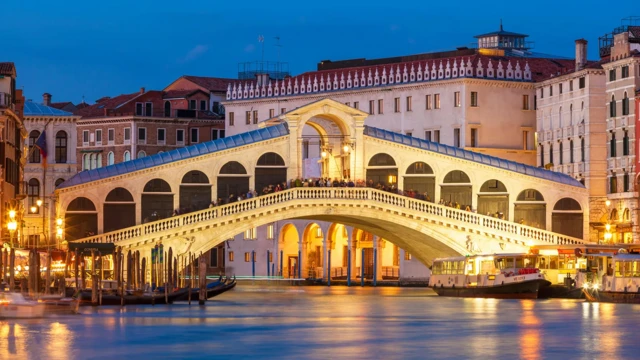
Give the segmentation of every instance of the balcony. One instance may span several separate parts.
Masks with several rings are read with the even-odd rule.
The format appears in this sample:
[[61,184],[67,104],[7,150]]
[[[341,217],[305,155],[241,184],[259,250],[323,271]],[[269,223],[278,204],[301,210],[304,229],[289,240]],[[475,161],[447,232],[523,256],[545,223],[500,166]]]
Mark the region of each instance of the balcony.
[[628,120],[627,116],[624,116],[617,119],[616,120],[616,127],[619,128],[623,128],[628,126]]
[[578,134],[579,136],[583,136],[585,133],[585,128],[584,124],[582,124],[578,126]]
[[565,137],[572,137],[573,135],[573,127],[566,127],[565,130]]
[[563,135],[563,130],[561,129],[556,129],[555,136],[556,134],[556,139],[562,139]]
[[607,130],[613,130],[615,127],[615,119],[608,119],[606,120],[607,126]]
[[10,107],[12,103],[11,94],[2,92],[0,92],[0,108],[3,108]]
[[552,131],[546,131],[545,136],[545,140],[550,141],[553,139],[553,135]]
[[608,158],[607,161],[607,170],[614,170],[615,168],[616,163],[616,159],[614,158]]

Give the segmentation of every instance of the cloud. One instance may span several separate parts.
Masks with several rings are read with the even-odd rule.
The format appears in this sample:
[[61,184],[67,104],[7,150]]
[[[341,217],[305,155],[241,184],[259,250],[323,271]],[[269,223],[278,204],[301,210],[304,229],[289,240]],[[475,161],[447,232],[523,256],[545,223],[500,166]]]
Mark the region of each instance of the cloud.
[[206,45],[197,45],[189,51],[187,53],[183,58],[179,59],[179,63],[184,63],[192,61],[196,59],[208,51],[208,46]]
[[254,51],[255,49],[255,45],[253,44],[247,44],[249,45],[245,46],[244,51],[248,53],[250,53]]

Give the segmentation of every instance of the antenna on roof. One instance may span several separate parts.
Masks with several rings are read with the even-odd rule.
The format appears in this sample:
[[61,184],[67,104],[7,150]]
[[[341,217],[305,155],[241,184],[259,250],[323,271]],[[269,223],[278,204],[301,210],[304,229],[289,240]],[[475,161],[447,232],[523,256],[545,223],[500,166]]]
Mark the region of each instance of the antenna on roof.
[[86,96],[82,95],[82,103],[85,103],[85,97]]
[[282,47],[282,45],[280,43],[280,36],[277,36],[273,38],[276,40],[276,44],[274,46],[278,48],[277,52],[278,56],[277,60],[280,62],[280,51]]
[[503,31],[503,28],[502,19],[500,19],[500,31]]
[[263,35],[259,35],[258,37],[258,41],[261,43],[262,51],[262,63],[264,63],[264,37]]

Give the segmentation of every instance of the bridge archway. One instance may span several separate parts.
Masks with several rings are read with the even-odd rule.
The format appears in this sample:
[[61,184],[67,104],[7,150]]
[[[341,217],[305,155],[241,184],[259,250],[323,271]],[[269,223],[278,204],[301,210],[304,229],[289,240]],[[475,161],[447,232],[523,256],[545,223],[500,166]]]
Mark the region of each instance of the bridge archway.
[[143,191],[141,200],[142,212],[142,223],[163,219],[171,216],[174,209],[174,195],[171,190],[170,184],[161,179],[152,179],[145,184]]
[[525,225],[535,227],[541,229],[546,229],[546,203],[542,194],[538,191],[534,189],[527,189],[520,192],[517,197],[514,206],[514,221]]
[[578,238],[583,238],[583,214],[581,206],[575,199],[569,198],[563,198],[558,200],[554,206],[552,214],[552,231],[562,234]]
[[278,247],[279,256],[281,263],[281,267],[280,271],[283,278],[296,278],[298,276],[299,248],[300,237],[297,228],[292,223],[286,223],[281,229],[279,234]]
[[501,218],[506,219],[510,219],[509,214],[509,194],[505,186],[501,181],[494,179],[487,181],[482,185],[478,194],[477,212],[480,214],[492,215],[497,214],[502,214]]
[[378,185],[392,187],[397,187],[398,168],[395,160],[391,155],[384,153],[377,153],[369,159],[366,171],[366,178],[368,186],[373,187],[378,187]]
[[65,239],[70,241],[97,234],[98,230],[98,213],[95,205],[92,201],[85,197],[78,197],[71,201],[67,207],[65,214]]
[[191,211],[195,211],[208,208],[212,200],[212,194],[211,185],[207,176],[203,172],[196,170],[192,170],[185,174],[182,179],[180,186],[180,208],[189,212]]
[[434,202],[435,196],[435,185],[436,181],[434,171],[429,165],[424,162],[415,162],[407,168],[404,178],[403,185],[403,190],[408,191],[412,190],[424,196],[425,200]]
[[273,185],[287,183],[287,168],[284,159],[278,154],[274,152],[268,152],[262,155],[261,155],[257,162],[255,169],[255,191],[261,194],[264,188]]
[[323,276],[324,247],[323,238],[324,235],[319,224],[312,222],[305,227],[302,240],[303,244],[303,252],[305,256],[303,263],[307,271],[303,271],[303,276],[317,279]]
[[441,185],[441,198],[444,199],[445,203],[457,207],[457,205],[464,210],[467,206],[472,207],[472,186],[470,178],[465,172],[458,170],[451,171],[445,176]]
[[[249,189],[249,183],[250,175],[248,175],[246,168],[240,163],[236,161],[231,161],[223,165],[219,173],[217,180],[217,186],[218,198],[225,202],[225,203],[231,200],[235,201],[240,194],[246,194]],[[233,199],[229,198],[233,195]]]
[[136,225],[136,204],[132,195],[126,188],[119,187],[110,191],[106,197],[103,207],[103,216],[104,214],[103,224],[104,232],[108,232],[117,230]]

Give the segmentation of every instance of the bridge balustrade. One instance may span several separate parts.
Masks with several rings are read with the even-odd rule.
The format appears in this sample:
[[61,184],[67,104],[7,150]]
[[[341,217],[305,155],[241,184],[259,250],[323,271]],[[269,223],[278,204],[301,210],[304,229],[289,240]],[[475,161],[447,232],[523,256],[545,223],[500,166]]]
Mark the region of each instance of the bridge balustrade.
[[[301,200],[364,200],[410,210],[425,214],[453,220],[463,223],[477,226],[486,232],[500,232],[496,235],[508,234],[520,236],[528,240],[560,245],[569,244],[583,244],[583,240],[520,224],[446,206],[412,198],[371,188],[294,188],[221,206],[206,209],[132,227],[77,240],[75,242],[102,243],[113,243],[133,239],[137,237],[158,234],[173,229],[206,221],[239,215],[245,212],[274,205]],[[523,245],[527,245],[525,241],[521,241]]]

